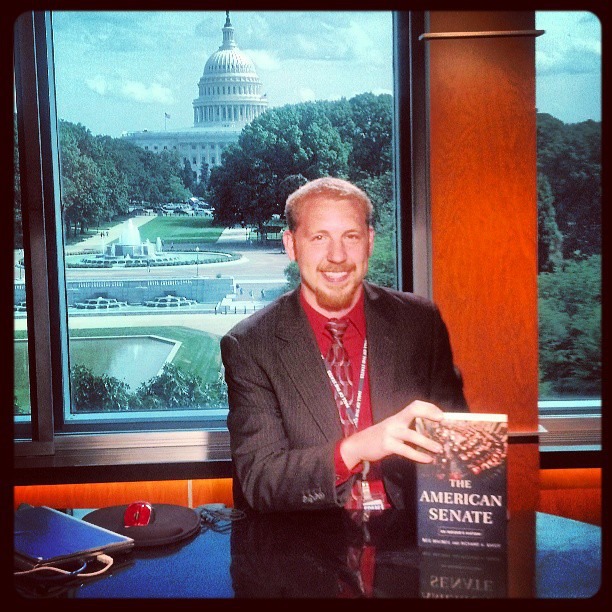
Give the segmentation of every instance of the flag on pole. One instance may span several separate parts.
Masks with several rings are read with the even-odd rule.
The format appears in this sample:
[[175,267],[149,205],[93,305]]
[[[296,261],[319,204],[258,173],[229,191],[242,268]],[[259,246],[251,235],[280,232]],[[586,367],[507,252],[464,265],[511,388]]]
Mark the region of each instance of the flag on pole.
[[165,117],[166,119],[170,119],[170,113],[169,115],[166,111],[165,113]]

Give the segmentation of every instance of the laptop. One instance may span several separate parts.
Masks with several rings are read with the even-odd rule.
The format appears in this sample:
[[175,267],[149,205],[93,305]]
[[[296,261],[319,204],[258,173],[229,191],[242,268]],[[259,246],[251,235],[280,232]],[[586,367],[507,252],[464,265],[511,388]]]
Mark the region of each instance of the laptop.
[[16,510],[14,516],[14,564],[16,569],[23,570],[52,565],[57,566],[73,561],[84,562],[95,558],[100,554],[105,554],[110,556],[122,554],[132,549],[134,545],[133,539],[79,519],[57,510],[44,506],[35,506],[23,505]]

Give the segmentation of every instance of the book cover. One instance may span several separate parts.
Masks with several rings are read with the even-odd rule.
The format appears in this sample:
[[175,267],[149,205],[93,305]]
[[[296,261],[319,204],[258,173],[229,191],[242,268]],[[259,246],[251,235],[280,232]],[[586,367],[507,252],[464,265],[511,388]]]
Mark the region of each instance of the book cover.
[[419,546],[478,551],[501,551],[506,547],[507,499],[506,474],[507,444],[507,414],[462,413],[448,413],[440,423],[417,418],[416,430],[441,443],[443,452],[434,456],[434,460],[428,464],[417,464],[417,541]]

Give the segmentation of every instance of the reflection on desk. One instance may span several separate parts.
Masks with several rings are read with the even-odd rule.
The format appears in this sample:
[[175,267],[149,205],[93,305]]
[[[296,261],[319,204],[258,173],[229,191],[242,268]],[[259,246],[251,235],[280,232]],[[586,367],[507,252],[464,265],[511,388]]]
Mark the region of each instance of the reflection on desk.
[[[158,550],[135,550],[103,576],[59,589],[28,589],[21,583],[20,592],[32,597],[111,598],[307,598],[368,597],[391,598],[496,598],[505,597],[584,598],[594,596],[599,589],[601,574],[601,528],[543,513],[531,513],[531,520],[521,522],[521,529],[531,522],[531,539],[515,529],[509,531],[518,543],[499,554],[420,549],[416,545],[414,524],[407,512],[390,509],[372,517],[365,523],[356,522],[344,509],[333,512],[321,512],[257,515],[232,523],[230,531],[208,529],[179,545]],[[534,567],[529,580],[523,580],[524,567]]]
[[397,598],[486,597],[506,597],[506,555],[459,553],[455,551],[420,550],[415,545],[414,529],[404,511],[387,511],[370,517],[369,521],[360,524],[351,519],[348,513],[340,511],[335,514],[322,515],[317,513],[287,515],[283,521],[274,521],[265,516],[256,517],[234,526],[232,537],[232,555],[231,572],[236,597],[307,597],[332,598],[340,596]]

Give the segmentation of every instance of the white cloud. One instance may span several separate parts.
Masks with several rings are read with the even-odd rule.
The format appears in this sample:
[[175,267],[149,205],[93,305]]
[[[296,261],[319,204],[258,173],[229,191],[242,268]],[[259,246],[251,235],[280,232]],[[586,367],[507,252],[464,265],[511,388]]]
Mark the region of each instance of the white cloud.
[[93,91],[103,96],[110,91],[110,87],[105,78],[101,75],[94,76],[85,80],[86,85]]
[[575,11],[563,12],[536,12],[536,27],[544,30],[544,34],[536,39],[536,67],[538,74],[566,74],[599,73],[601,64],[601,34],[600,23],[592,13]]
[[275,53],[267,50],[261,50],[245,49],[244,51],[245,55],[253,61],[257,69],[273,71],[279,70],[281,68],[281,64]]
[[298,90],[299,99],[303,102],[312,101],[316,100],[316,95],[314,91],[310,88],[300,87]]
[[121,88],[121,93],[124,97],[147,103],[155,103],[172,104],[174,101],[172,91],[168,88],[156,83],[149,85],[144,84],[140,82],[130,80],[125,82]]

